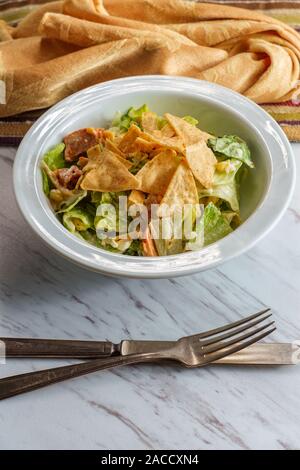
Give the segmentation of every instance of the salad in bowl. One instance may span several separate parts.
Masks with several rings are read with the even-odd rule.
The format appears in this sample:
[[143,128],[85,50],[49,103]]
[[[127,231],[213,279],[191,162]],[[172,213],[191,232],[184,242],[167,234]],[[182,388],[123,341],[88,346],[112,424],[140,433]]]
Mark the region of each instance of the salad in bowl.
[[151,111],[146,104],[138,108],[131,107],[125,114],[118,113],[107,128],[82,128],[66,135],[61,142],[46,153],[41,162],[43,189],[57,217],[66,229],[80,239],[94,246],[111,252],[134,256],[164,256],[199,250],[221,239],[236,229],[241,224],[239,201],[245,173],[254,168],[249,148],[246,142],[237,135],[216,136],[202,130],[197,120],[191,116],[180,117],[167,112],[162,117]]

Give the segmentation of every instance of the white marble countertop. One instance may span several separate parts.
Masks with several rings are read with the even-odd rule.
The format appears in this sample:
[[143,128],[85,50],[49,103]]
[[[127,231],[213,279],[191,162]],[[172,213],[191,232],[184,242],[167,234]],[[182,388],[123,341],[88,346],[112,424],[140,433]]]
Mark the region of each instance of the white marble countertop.
[[[82,270],[49,251],[25,223],[15,203],[12,187],[12,167],[15,150],[1,148],[0,156],[0,336],[38,337],[119,340],[123,338],[172,339],[223,324],[256,311],[267,305],[272,307],[279,330],[270,338],[274,341],[300,340],[300,180],[290,207],[277,227],[250,252],[214,270],[184,278],[147,281],[111,279]],[[294,366],[278,368],[233,368],[214,366],[205,369],[189,370],[172,367],[147,365],[102,372],[0,402],[0,449],[264,449],[295,449],[300,447],[300,369]],[[0,376],[6,376],[62,363],[55,361],[10,360],[6,365],[0,365]],[[300,168],[300,144],[294,147],[299,172]]]

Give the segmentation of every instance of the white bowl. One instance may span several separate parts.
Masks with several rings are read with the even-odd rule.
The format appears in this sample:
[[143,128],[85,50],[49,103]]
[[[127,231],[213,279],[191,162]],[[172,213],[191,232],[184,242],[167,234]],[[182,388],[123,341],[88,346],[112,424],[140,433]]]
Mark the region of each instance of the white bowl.
[[[282,215],[288,204],[295,184],[295,164],[291,147],[285,135],[277,123],[257,105],[239,94],[217,85],[193,79],[163,76],[143,76],[115,80],[94,86],[70,96],[53,107],[38,120],[25,136],[17,152],[14,167],[14,189],[19,206],[25,218],[37,234],[52,248],[63,256],[85,268],[110,275],[140,278],[158,278],[185,275],[211,268],[248,250],[273,228]],[[66,134],[82,127],[108,126],[116,111],[124,111],[133,106],[139,106],[145,103],[158,114],[169,112],[180,116],[191,115],[199,119],[200,128],[219,135],[236,134],[246,140],[250,146],[256,170],[250,171],[241,195],[241,214],[244,222],[237,230],[219,241],[198,251],[165,257],[139,258],[111,253],[85,243],[67,231],[57,219],[42,189],[40,161],[44,153],[50,148],[61,141]]]

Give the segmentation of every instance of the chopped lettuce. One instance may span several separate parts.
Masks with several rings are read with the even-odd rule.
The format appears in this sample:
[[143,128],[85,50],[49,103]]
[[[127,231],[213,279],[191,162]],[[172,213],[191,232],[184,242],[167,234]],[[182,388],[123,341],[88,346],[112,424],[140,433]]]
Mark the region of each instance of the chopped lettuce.
[[178,254],[183,252],[184,250],[184,244],[183,240],[177,239],[173,239],[167,240],[160,238],[154,240],[156,249],[159,256],[168,256]]
[[91,194],[91,201],[94,205],[98,206],[101,202],[102,201],[102,197],[103,193],[97,191],[96,193],[96,191],[92,191]]
[[204,213],[200,214],[200,219],[195,221],[195,225],[194,229],[195,233],[195,237],[192,239],[186,242],[185,249],[187,251],[197,251],[203,248],[205,242],[204,237]]
[[101,247],[109,251],[119,253],[123,253],[125,254],[129,249],[132,243],[132,241],[130,240],[126,240],[116,237],[112,238],[108,238],[104,240],[101,241]]
[[54,147],[44,155],[43,160],[49,168],[49,169],[53,171],[57,169],[63,168],[67,166],[65,161],[64,158],[64,153],[65,145],[64,143],[60,143]]
[[60,214],[63,213],[68,212],[75,208],[75,206],[87,196],[87,191],[79,191],[75,192],[74,192],[72,196],[67,200],[63,202],[61,206],[59,211],[56,213]]
[[118,230],[118,226],[117,213],[114,207],[110,205],[110,203],[99,204],[98,210],[100,206],[101,211],[97,210],[97,214],[95,218],[95,227],[97,235],[99,239],[103,239],[109,237],[115,237]]
[[136,256],[142,256],[142,252],[141,241],[137,239],[131,242],[130,246],[124,253],[125,255]]
[[90,229],[88,229],[88,230],[80,232],[81,237],[90,244],[94,246],[99,247],[100,245],[99,241],[94,230]]
[[132,123],[136,124],[136,125],[140,126],[142,114],[145,112],[149,112],[149,110],[148,106],[144,104],[144,105],[139,108],[137,108],[131,107],[126,113],[122,114],[120,112],[116,114],[112,122],[112,128],[118,128],[121,132],[125,132],[128,130]]
[[227,171],[216,171],[214,175],[212,187],[207,189],[203,187],[198,188],[198,194],[200,199],[204,197],[216,197],[221,199],[227,202],[231,207],[232,211],[239,211],[239,205],[237,187],[236,181],[236,177],[238,170],[242,167],[242,162],[235,159],[231,159],[228,163]]
[[204,247],[213,243],[224,237],[233,231],[233,230],[230,224],[236,214],[231,212],[232,216],[230,216],[228,211],[228,216],[212,203],[209,203],[205,208],[203,214],[196,227],[196,236],[191,240],[186,243],[185,250],[188,251],[197,251]]
[[233,231],[227,218],[223,216],[222,212],[212,203],[209,203],[205,208],[203,217],[204,221],[204,244],[205,246],[213,243],[219,240],[227,235]]
[[[64,152],[65,146],[62,142],[54,147],[43,156],[43,161],[51,171],[61,168],[63,168],[67,165],[64,159]],[[47,173],[43,167],[42,169],[42,180],[43,190],[47,197],[49,196],[50,190],[53,186],[53,185]]]
[[214,152],[217,156],[225,158],[234,158],[241,161],[247,165],[251,168],[254,168],[254,165],[251,159],[250,149],[245,141],[238,137],[234,135],[226,135],[222,137],[216,137],[208,139],[208,145]]
[[63,214],[63,225],[72,233],[80,232],[84,232],[92,228],[94,224],[94,220],[92,216],[88,212],[83,209],[79,208],[74,208]]
[[45,170],[43,168],[42,170],[42,182],[43,190],[46,196],[49,196],[51,187],[52,186],[48,176]]
[[188,116],[184,116],[183,119],[184,120],[188,123],[192,125],[197,126],[197,125],[199,122],[198,120],[191,116],[187,115]]
[[[101,193],[101,200],[98,205],[94,223],[97,235],[100,240],[105,240],[106,243],[109,243],[108,238],[114,239],[121,234],[119,234],[121,223],[122,221],[119,220],[119,212],[120,196],[124,196],[124,193],[120,192],[116,193],[109,192]],[[112,244],[113,248],[119,249],[115,239]],[[125,249],[129,248],[130,244],[125,248]],[[122,246],[123,251],[123,243]]]

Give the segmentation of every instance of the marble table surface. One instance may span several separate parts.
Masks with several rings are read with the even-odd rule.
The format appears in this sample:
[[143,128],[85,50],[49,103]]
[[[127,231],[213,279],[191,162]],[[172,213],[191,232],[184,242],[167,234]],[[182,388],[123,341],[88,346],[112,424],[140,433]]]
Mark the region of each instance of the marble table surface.
[[[272,307],[278,328],[271,341],[287,341],[300,339],[300,180],[289,208],[278,226],[250,252],[216,269],[188,277],[171,280],[131,280],[107,278],[81,269],[50,252],[25,223],[15,203],[12,186],[12,168],[15,150],[0,148],[0,336],[100,339],[109,339],[116,342],[123,338],[169,339],[211,328],[254,312],[266,305]],[[295,449],[300,447],[300,369],[295,366],[273,368],[212,366],[204,369],[188,370],[172,367],[146,365],[101,372],[0,402],[0,449],[7,449],[277,449]],[[4,376],[61,364],[57,361],[10,360],[6,365],[0,365],[0,375]],[[300,172],[300,145],[294,144],[298,168]]]

